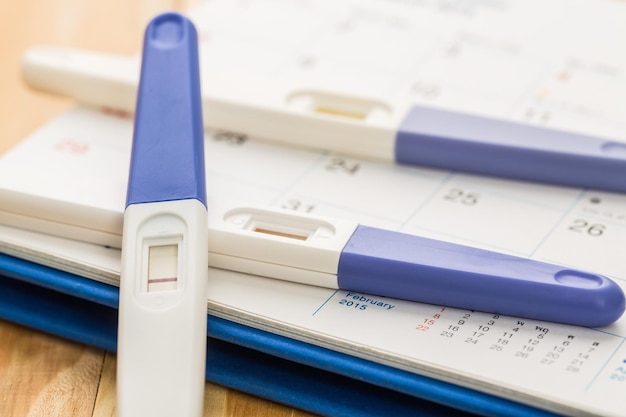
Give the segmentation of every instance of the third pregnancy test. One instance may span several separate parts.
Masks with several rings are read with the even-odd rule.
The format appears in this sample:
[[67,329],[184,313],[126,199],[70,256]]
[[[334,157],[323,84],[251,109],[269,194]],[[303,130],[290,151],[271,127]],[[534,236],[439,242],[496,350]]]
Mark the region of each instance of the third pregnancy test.
[[143,52],[142,69],[134,132],[123,232],[119,314],[117,388],[118,393],[117,416],[122,417],[152,416],[175,416],[200,417],[203,411],[206,344],[208,259],[206,194],[203,138],[196,30],[189,20],[179,14],[169,13],[155,17],[146,28]]
[[[504,120],[415,105],[414,103],[367,97],[271,79],[206,71],[203,75],[203,102],[205,126],[233,131],[285,144],[327,150],[357,157],[391,161],[406,164],[464,171],[500,177],[587,188],[626,192],[626,143],[609,139],[550,129]],[[85,104],[133,112],[138,73],[136,60],[131,58],[72,49],[39,47],[28,50],[23,59],[23,73],[26,81],[32,88],[76,98]]]
[[[257,205],[252,206],[213,198],[208,213],[208,262],[210,266],[309,285],[358,292],[364,300],[384,296],[414,301],[592,327],[605,326],[620,318],[625,308],[624,294],[617,284],[605,276],[556,265],[397,232],[369,227],[347,220]],[[83,206],[87,212],[79,216],[53,217],[46,211],[39,211],[38,222],[28,221],[2,213],[8,225],[102,245],[120,247],[121,231],[116,222],[110,222],[99,211]],[[73,204],[59,212],[72,213]],[[30,201],[24,197],[20,203]]]
[[433,304],[591,327],[608,325],[618,319],[625,310],[625,298],[620,286],[604,276],[551,264],[446,242],[360,225],[355,222],[314,216],[285,210],[215,204],[209,216],[209,262],[212,266],[317,286],[359,292],[358,299],[366,304],[370,299],[365,294],[370,294]]

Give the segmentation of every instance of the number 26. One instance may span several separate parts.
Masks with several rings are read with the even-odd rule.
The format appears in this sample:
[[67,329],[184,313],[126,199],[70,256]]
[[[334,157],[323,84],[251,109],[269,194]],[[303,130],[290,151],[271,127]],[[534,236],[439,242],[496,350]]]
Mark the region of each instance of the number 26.
[[576,219],[572,225],[567,229],[578,233],[582,233],[586,234],[590,236],[597,237],[602,236],[606,229],[606,226],[602,224],[592,224],[587,221],[583,219]]

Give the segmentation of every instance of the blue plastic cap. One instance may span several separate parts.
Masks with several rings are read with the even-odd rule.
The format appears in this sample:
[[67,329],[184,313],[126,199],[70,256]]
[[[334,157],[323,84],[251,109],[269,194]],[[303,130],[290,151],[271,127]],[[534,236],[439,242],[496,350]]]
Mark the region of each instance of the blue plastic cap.
[[479,116],[432,108],[414,106],[403,121],[396,136],[395,159],[400,163],[458,170],[507,178],[570,186],[626,192],[626,145],[600,138]]
[[624,293],[616,283],[601,275],[568,269],[555,265],[465,246],[369,227],[359,226],[341,253],[338,269],[338,286],[342,289],[433,304],[576,325],[595,327],[607,325],[617,320],[623,313],[626,307]]
[[206,195],[204,143],[197,37],[196,29],[188,19],[177,13],[167,13],[158,16],[151,21],[145,33],[141,74],[136,111],[130,173],[127,194],[127,206],[132,204],[188,199],[197,199],[206,206]]

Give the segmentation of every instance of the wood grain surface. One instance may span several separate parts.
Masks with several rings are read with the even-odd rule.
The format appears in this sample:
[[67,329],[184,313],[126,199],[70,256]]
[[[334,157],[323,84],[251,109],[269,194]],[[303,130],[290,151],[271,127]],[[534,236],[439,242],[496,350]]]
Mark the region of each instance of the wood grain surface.
[[[4,152],[48,120],[74,104],[71,100],[51,96],[29,90],[20,78],[20,60],[23,53],[29,46],[42,45],[69,46],[122,54],[132,54],[139,51],[144,27],[149,19],[157,13],[166,10],[184,11],[193,4],[185,1],[65,0],[1,0],[0,5],[0,153]],[[115,370],[115,356],[105,352],[0,320],[0,417],[78,416],[109,417],[116,415]],[[226,416],[296,416],[305,417],[311,414],[208,383],[205,390],[205,416],[217,417]]]

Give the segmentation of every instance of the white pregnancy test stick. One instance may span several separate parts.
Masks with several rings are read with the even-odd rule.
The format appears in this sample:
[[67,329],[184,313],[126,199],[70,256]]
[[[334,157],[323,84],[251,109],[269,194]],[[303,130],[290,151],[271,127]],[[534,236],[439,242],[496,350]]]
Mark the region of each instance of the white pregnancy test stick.
[[205,379],[208,259],[206,195],[203,136],[196,31],[189,20],[178,14],[169,13],[158,16],[150,22],[145,33],[142,68],[137,107],[123,232],[118,341],[117,402],[118,417],[202,416]]
[[[203,99],[204,121],[207,127],[226,129],[281,143],[333,151],[353,156],[392,161],[401,163],[465,171],[508,178],[626,192],[626,143],[507,121],[419,106],[409,102],[393,102],[384,98],[359,97],[287,82],[205,71]],[[39,47],[28,50],[23,59],[23,72],[26,82],[35,89],[72,97],[86,104],[133,112],[137,80],[136,59],[77,50]]]
[[[626,304],[623,292],[616,283],[604,276],[560,266],[396,232],[363,226],[353,221],[325,217],[262,206],[251,206],[212,200],[208,218],[208,239],[209,265],[216,267],[309,285],[357,292],[359,300],[374,300],[381,296],[591,327],[607,326],[623,314]],[[40,215],[41,222],[22,221],[7,216],[5,211],[10,225],[120,248],[120,230],[111,221],[89,222],[88,218],[101,218],[87,215],[45,219],[47,212]]]
[[314,216],[290,211],[256,207],[222,207],[212,204],[209,220],[209,261],[212,266],[317,286],[353,291],[352,297],[365,305],[380,296],[488,312],[591,327],[609,325],[623,314],[626,304],[623,292],[617,284],[604,276],[532,260],[421,237],[359,225],[355,222]]

